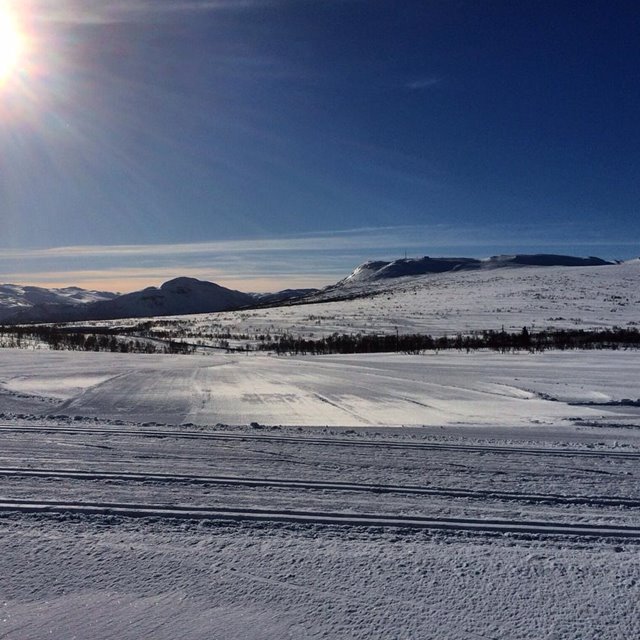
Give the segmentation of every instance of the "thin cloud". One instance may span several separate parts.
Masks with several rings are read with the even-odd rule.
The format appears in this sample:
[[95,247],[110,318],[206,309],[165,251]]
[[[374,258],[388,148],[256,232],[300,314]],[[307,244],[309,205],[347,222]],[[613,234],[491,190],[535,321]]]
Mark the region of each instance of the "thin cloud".
[[[162,15],[198,13],[221,11],[238,11],[268,6],[292,4],[299,2],[306,2],[310,4],[316,0],[4,0],[21,12],[23,11],[37,21],[52,22],[75,25],[96,25],[149,20]],[[359,2],[363,0],[317,0],[321,2]]]
[[296,287],[321,286],[334,283],[346,275],[358,264],[368,259],[390,259],[402,257],[407,252],[409,256],[465,254],[470,257],[484,257],[498,253],[531,252],[548,252],[556,247],[561,253],[583,251],[591,253],[594,248],[621,247],[638,247],[634,241],[601,241],[589,238],[580,238],[571,225],[558,225],[564,240],[548,241],[540,230],[526,225],[504,225],[460,226],[442,223],[433,225],[374,227],[312,233],[287,237],[193,243],[131,245],[81,246],[0,250],[0,281],[53,287],[75,285],[86,288],[128,291],[159,284],[177,276],[189,276],[212,281],[240,290],[265,291]]
[[[0,250],[0,260],[31,259],[46,259],[82,257],[97,257],[148,256],[163,257],[204,254],[273,253],[297,252],[301,251],[320,252],[329,246],[331,251],[360,250],[399,246],[424,247],[427,237],[433,237],[433,228],[428,230],[429,236],[417,237],[421,227],[388,227],[384,228],[354,229],[345,231],[317,233],[302,236],[244,240],[232,240],[196,243],[154,244],[134,245],[107,245],[101,246],[85,245],[36,249],[12,249]],[[423,228],[422,233],[428,232]]]
[[219,10],[239,10],[272,4],[276,0],[105,0],[14,0],[13,4],[20,10],[25,10],[36,20],[44,22],[54,22],[68,24],[78,24],[95,25],[146,20],[164,14],[207,12]]
[[[399,249],[426,251],[449,249],[463,249],[514,245],[535,247],[542,246],[565,246],[570,244],[576,247],[607,246],[635,246],[637,241],[603,241],[596,239],[575,237],[549,242],[538,229],[522,225],[501,225],[463,226],[447,224],[378,227],[369,227],[308,233],[303,235],[193,243],[105,245],[82,245],[44,248],[0,249],[0,261],[41,260],[61,260],[89,258],[179,258],[183,256],[223,256],[245,261],[248,254],[259,256],[269,255],[271,261],[275,254],[288,255],[302,252],[312,255],[332,254],[348,252],[387,252]],[[572,229],[561,229],[567,236]]]

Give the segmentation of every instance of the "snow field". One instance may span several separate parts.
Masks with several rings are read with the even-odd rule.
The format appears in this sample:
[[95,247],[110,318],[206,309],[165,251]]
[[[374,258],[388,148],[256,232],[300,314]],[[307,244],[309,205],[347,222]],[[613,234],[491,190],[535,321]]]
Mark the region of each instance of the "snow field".
[[591,640],[633,638],[640,636],[640,482],[640,408],[625,401],[639,398],[640,362],[636,352],[458,353],[283,358],[265,355],[174,356],[3,350],[0,358],[0,637],[14,640],[54,638],[174,640],[304,638],[511,639],[547,638]]
[[0,393],[15,414],[23,401],[28,413],[37,399],[43,404],[42,413],[146,422],[213,424],[322,425],[335,426],[491,424],[504,425],[558,424],[571,420],[634,419],[640,415],[638,406],[621,406],[620,401],[640,398],[640,360],[635,351],[550,352],[542,354],[447,353],[412,356],[397,354],[307,357],[295,358],[257,355],[170,356],[6,350],[1,352]]
[[[27,420],[0,427],[0,602],[0,634],[10,640],[57,638],[143,638],[201,640],[209,638],[537,638],[633,638],[639,631],[640,539],[638,465],[640,450],[637,430],[597,427],[516,429],[474,427],[483,445],[458,436],[464,428],[392,431],[238,430],[62,423],[43,428]],[[320,525],[317,512],[472,519],[477,533],[462,533],[455,523],[442,530],[417,530],[410,525],[362,527],[356,524]],[[310,515],[306,523],[220,519],[171,516],[170,508],[243,508],[248,515],[267,508],[277,515],[294,509]],[[495,533],[481,527],[497,519],[513,523],[555,522],[556,533],[548,535],[536,524],[527,534]],[[73,512],[74,505],[91,503],[100,505],[129,504],[135,516]],[[560,526],[600,525],[597,535],[559,534]],[[601,525],[626,525],[634,535],[619,539]]]
[[555,540],[525,540],[421,533],[414,534],[320,527],[316,528],[207,525],[131,521],[108,518],[25,519],[13,516],[0,521],[0,570],[3,576],[0,631],[6,639],[101,638],[174,640],[270,638],[442,638],[551,638],[614,639],[639,637],[638,547]]
[[406,333],[425,333],[435,336],[486,330],[520,331],[524,325],[533,330],[552,328],[574,328],[595,329],[614,326],[627,327],[637,326],[640,321],[637,311],[640,300],[640,261],[615,266],[567,268],[563,267],[527,268],[435,274],[419,277],[394,279],[351,289],[352,294],[365,293],[372,294],[350,300],[330,301],[319,304],[311,304],[175,318],[175,323],[194,335],[204,332],[255,335],[269,333],[272,337],[289,334],[317,339],[333,333]]

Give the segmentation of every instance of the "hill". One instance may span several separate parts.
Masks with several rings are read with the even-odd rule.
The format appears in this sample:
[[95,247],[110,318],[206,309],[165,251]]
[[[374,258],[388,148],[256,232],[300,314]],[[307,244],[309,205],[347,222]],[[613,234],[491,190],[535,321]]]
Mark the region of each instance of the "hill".
[[[292,289],[266,294],[246,293],[226,288],[214,283],[183,277],[171,280],[160,286],[120,295],[105,292],[87,291],[74,287],[52,290],[14,285],[0,285],[0,322],[8,323],[85,321],[211,313],[250,308],[271,307],[281,305],[303,305],[377,296],[383,293],[387,296],[401,295],[409,286],[416,295],[427,287],[447,285],[455,288],[456,274],[471,273],[493,274],[526,271],[543,278],[545,273],[568,273],[577,268],[587,271],[602,269],[615,269],[616,263],[593,257],[584,258],[550,254],[515,254],[489,257],[485,259],[448,257],[434,258],[428,257],[403,259],[392,261],[369,261],[358,266],[346,277],[335,284],[321,290],[307,289]],[[484,285],[478,284],[488,300],[494,295]],[[458,294],[462,296],[467,283],[464,278],[460,281]],[[640,264],[637,259],[626,264]],[[475,312],[484,305],[479,302]],[[509,295],[520,295],[517,290]]]
[[347,286],[358,283],[411,276],[458,271],[536,266],[542,267],[555,266],[573,267],[584,266],[600,266],[616,264],[596,257],[590,257],[586,258],[552,254],[516,254],[514,255],[499,255],[484,259],[447,257],[432,258],[428,256],[420,258],[408,258],[391,261],[371,261],[361,264],[348,276],[339,282],[336,286]]

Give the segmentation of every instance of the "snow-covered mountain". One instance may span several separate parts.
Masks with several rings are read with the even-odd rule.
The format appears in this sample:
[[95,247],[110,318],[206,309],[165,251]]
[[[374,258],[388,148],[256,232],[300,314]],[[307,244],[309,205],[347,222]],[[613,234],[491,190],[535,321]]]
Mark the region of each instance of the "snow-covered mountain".
[[254,336],[268,333],[274,339],[283,336],[318,339],[336,334],[408,334],[419,333],[440,336],[488,330],[518,332],[525,326],[532,330],[627,328],[640,327],[640,259],[611,265],[568,268],[561,266],[464,270],[378,280],[343,289],[325,290],[296,303],[253,309],[251,313],[233,312],[179,318],[182,325],[186,324],[193,335],[210,332],[213,321],[220,335],[211,337],[211,345],[223,337],[238,336],[237,346],[243,345],[240,336]]
[[234,309],[254,304],[254,299],[251,295],[222,287],[214,283],[183,277],[166,282],[160,287],[150,287],[143,290],[122,295],[111,293],[87,291],[73,287],[65,289],[51,290],[13,285],[0,285],[0,322],[54,322],[113,319],[120,318],[173,315],[212,312]]
[[420,258],[408,258],[391,261],[369,261],[358,266],[349,276],[337,283],[338,287],[393,278],[466,270],[490,269],[529,266],[602,266],[614,263],[595,257],[586,258],[551,254],[517,254],[493,256],[485,259],[447,257],[432,258],[428,256]]
[[77,287],[73,287],[48,289],[39,287],[6,284],[0,286],[0,308],[15,307],[20,306],[29,307],[46,304],[86,304],[115,298],[119,294],[110,292],[86,290]]
[[76,287],[59,288],[49,289],[40,287],[5,284],[0,286],[0,322],[13,321],[19,317],[32,318],[46,317],[71,312],[75,309],[79,310],[88,305],[111,300],[117,297],[117,293],[87,290]]
[[586,258],[546,254],[494,256],[484,259],[469,258],[429,257],[403,259],[392,261],[371,261],[360,265],[348,276],[334,285],[321,290],[309,289],[291,289],[267,294],[245,293],[223,287],[214,283],[183,277],[169,281],[160,286],[122,295],[104,292],[88,291],[74,287],[62,289],[47,289],[9,285],[0,285],[0,322],[55,322],[117,319],[207,313],[253,307],[324,302],[374,295],[421,278],[465,272],[490,272],[528,267],[536,272],[538,267],[594,267],[608,268],[616,263],[593,257]]
[[274,305],[293,300],[298,300],[319,292],[319,290],[315,288],[303,288],[299,289],[287,289],[273,293],[250,293],[256,303],[260,305]]
[[92,319],[107,319],[135,317],[157,316],[213,312],[235,309],[252,304],[254,299],[248,294],[226,288],[211,282],[203,281],[193,278],[181,277],[166,282],[159,287],[150,287],[143,290],[126,294],[109,301],[99,302],[85,309]]

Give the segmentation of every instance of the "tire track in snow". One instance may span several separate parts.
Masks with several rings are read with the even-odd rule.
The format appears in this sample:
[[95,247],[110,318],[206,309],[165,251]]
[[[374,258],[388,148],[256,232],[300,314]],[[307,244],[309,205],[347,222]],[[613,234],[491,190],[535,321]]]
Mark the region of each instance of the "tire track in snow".
[[37,515],[56,514],[68,515],[72,514],[93,516],[117,516],[131,518],[144,518],[270,522],[307,525],[339,525],[355,527],[388,527],[404,529],[423,529],[539,535],[555,535],[606,538],[625,538],[640,539],[640,527],[599,524],[575,523],[561,523],[545,521],[531,521],[479,519],[436,518],[379,514],[362,514],[291,510],[245,509],[241,508],[223,509],[198,506],[179,506],[144,504],[8,500],[0,500],[0,513],[20,513]]
[[508,500],[522,502],[537,502],[547,504],[580,504],[594,506],[613,506],[633,508],[640,507],[640,499],[612,496],[587,496],[509,492],[496,490],[472,490],[410,485],[388,485],[346,482],[331,482],[277,478],[260,478],[229,476],[211,476],[180,474],[121,472],[95,470],[90,471],[71,469],[41,469],[9,467],[0,469],[0,477],[29,477],[51,479],[98,480],[118,480],[134,482],[147,482],[259,487],[288,488],[294,489],[378,493],[391,493],[459,498]]

